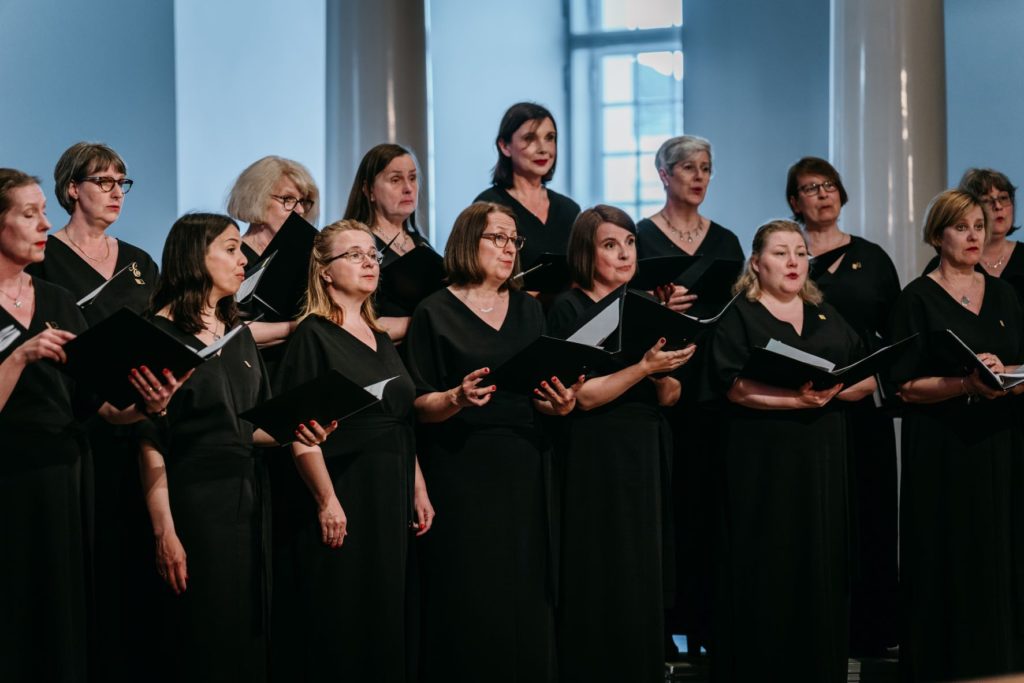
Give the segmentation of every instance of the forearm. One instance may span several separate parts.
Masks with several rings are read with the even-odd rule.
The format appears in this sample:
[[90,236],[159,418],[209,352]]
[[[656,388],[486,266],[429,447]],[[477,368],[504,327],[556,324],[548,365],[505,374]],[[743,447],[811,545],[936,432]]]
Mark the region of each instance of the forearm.
[[322,507],[336,495],[323,457],[322,450],[318,447],[309,447],[298,444],[292,444],[292,451],[294,460],[300,475],[316,502],[318,506]]
[[386,316],[378,319],[378,323],[384,328],[393,342],[398,342],[403,340],[407,334],[411,318],[407,316],[401,317],[396,317]]
[[925,404],[936,403],[969,394],[965,378],[959,377],[923,377],[908,381],[901,385],[898,393],[902,400],[908,403]]
[[261,428],[256,428],[253,432],[253,445],[260,447],[271,447],[280,445],[271,435]]
[[461,409],[456,400],[455,389],[442,392],[434,392],[420,396],[415,400],[414,405],[418,419],[421,423],[436,423],[445,421],[458,413]]
[[658,402],[659,406],[671,406],[677,403],[681,394],[681,385],[680,381],[672,377],[665,377],[658,379],[651,378],[656,387]]
[[798,391],[773,386],[743,378],[738,378],[734,383],[726,395],[729,401],[745,407],[766,410],[791,410],[807,407],[801,403]]
[[111,424],[116,425],[125,425],[134,424],[148,417],[136,404],[124,409],[118,409],[106,401],[98,408],[98,413],[102,419]]
[[254,322],[249,324],[250,330],[255,341],[259,347],[273,346],[284,342],[295,328],[296,324],[293,320],[289,322]]
[[588,411],[613,401],[644,379],[647,375],[641,364],[637,363],[611,374],[591,379],[584,383],[576,394],[577,404],[581,410]]
[[877,384],[874,377],[869,377],[849,387],[842,390],[836,397],[837,399],[849,402],[854,402],[859,401],[867,396],[872,394],[877,388]]
[[415,463],[414,491],[421,492],[426,492],[426,487],[425,480],[423,476],[417,456],[414,461]]
[[140,456],[139,460],[140,476],[147,509],[155,536],[159,537],[169,532],[174,533],[174,524],[169,499],[169,493],[165,459],[163,455],[150,442],[143,441],[140,447]]

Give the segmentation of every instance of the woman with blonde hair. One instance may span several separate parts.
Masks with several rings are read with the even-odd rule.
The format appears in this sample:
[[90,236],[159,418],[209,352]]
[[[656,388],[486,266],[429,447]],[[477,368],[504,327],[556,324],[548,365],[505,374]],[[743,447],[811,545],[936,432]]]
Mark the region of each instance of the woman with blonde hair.
[[[848,573],[847,569],[846,422],[832,400],[856,401],[875,390],[873,377],[845,389],[842,385],[816,391],[809,382],[796,390],[771,386],[742,376],[752,351],[773,339],[844,366],[862,354],[858,336],[833,308],[823,302],[815,285],[808,278],[808,249],[798,224],[778,219],[758,228],[746,269],[733,290],[740,295],[719,322],[710,341],[707,372],[711,394],[724,399],[719,484],[721,511],[716,548],[717,577],[711,654],[715,680],[742,681],[759,679],[765,671],[786,670],[794,680],[846,681],[847,662]],[[793,651],[808,653],[794,660]]]
[[[1019,629],[1024,613],[1024,556],[1020,530],[1024,527],[1024,442],[1021,437],[1019,401],[987,386],[975,371],[967,376],[928,353],[909,354],[891,373],[907,406],[902,424],[901,583],[907,620],[899,654],[906,680],[957,680],[1018,672],[1024,668]],[[1015,289],[1005,279],[977,267],[990,231],[989,216],[978,196],[951,189],[936,196],[929,208],[923,230],[923,240],[938,252],[938,268],[908,284],[893,306],[894,338],[950,329],[995,373],[1024,360],[1024,322]]]
[[380,402],[344,421],[345,438],[330,439],[316,448],[293,443],[294,461],[310,493],[295,511],[289,546],[278,546],[303,580],[295,582],[295,623],[275,622],[275,631],[287,634],[301,649],[282,662],[297,680],[351,680],[404,681],[406,559],[410,526],[419,536],[429,531],[434,515],[416,459],[413,423],[415,388],[391,340],[376,319],[372,298],[379,281],[380,255],[371,232],[362,222],[343,220],[327,226],[315,239],[304,310],[278,369],[275,391],[283,392],[335,369],[361,387],[386,382]]

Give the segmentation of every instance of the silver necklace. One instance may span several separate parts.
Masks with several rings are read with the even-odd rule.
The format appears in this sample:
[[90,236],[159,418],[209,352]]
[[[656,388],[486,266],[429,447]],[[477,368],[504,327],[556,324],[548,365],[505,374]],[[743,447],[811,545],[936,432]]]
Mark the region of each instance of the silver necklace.
[[[971,300],[968,295],[965,293],[959,297],[959,303],[963,306],[968,308],[971,304]],[[944,274],[939,270],[939,277],[942,278],[952,289],[953,285],[952,282],[946,278]],[[950,292],[955,299],[956,297],[956,292]],[[968,289],[971,288],[969,284]]]
[[104,256],[100,258],[91,256],[79,245],[74,241],[70,234],[70,231],[65,227],[64,232],[70,244],[76,248],[80,253],[88,259],[95,262],[102,262],[108,259],[110,255],[110,249],[109,238],[104,234],[104,243],[106,250]]
[[410,248],[409,244],[410,240],[408,233],[401,227],[389,241],[379,227],[372,228],[386,243],[385,249],[394,246],[396,251],[400,254],[406,253]]
[[466,304],[482,313],[489,313],[495,310],[497,301],[501,299],[500,293],[495,303],[488,307],[482,307],[469,301],[469,291],[463,291],[460,297]]
[[695,240],[695,237],[699,237],[703,230],[703,221],[698,214],[697,226],[684,231],[677,228],[671,223],[663,209],[659,213],[669,229],[680,239],[692,244]]
[[1010,252],[1012,252],[1012,248],[1008,250],[1004,248],[1002,256],[994,263],[990,263],[986,261],[982,260],[983,264],[990,270],[998,270],[1004,263]]
[[17,292],[14,296],[10,295],[8,292],[1,290],[0,291],[13,302],[14,307],[19,309],[23,307],[24,302],[21,298],[25,283],[24,278],[20,278],[20,283]]

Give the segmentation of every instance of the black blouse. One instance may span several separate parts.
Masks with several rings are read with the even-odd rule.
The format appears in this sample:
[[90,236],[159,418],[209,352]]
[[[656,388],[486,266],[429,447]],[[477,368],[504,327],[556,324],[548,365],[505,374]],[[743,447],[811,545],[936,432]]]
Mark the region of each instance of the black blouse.
[[547,188],[549,209],[546,222],[541,222],[539,218],[508,193],[507,189],[493,186],[478,195],[474,201],[484,201],[497,203],[511,208],[517,217],[517,233],[527,239],[520,253],[520,264],[523,269],[527,269],[544,253],[563,254],[567,252],[568,240],[572,225],[580,212],[580,206],[570,198]]

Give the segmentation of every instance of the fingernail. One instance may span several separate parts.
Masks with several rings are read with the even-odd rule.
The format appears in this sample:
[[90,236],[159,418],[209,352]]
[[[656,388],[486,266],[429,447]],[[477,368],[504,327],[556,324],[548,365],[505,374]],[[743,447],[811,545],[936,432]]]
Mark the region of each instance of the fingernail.
[[486,368],[485,366],[484,371],[485,373],[489,373],[489,368]]
[[664,338],[660,338],[660,343],[664,344],[665,342],[666,344],[666,339]]

